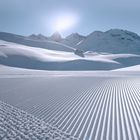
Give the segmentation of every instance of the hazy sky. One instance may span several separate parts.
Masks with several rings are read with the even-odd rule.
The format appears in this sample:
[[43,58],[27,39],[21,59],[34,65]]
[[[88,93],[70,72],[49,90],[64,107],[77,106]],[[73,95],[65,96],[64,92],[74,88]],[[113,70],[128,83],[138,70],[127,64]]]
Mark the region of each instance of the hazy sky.
[[47,35],[53,34],[56,20],[55,19],[68,16],[73,16],[76,20],[74,25],[62,31],[62,35],[66,36],[67,35],[73,32],[77,32],[81,34],[86,35],[93,31],[98,30],[105,31],[112,28],[118,28],[125,29],[136,32],[136,33],[140,34],[140,0],[0,0],[0,31],[9,32],[24,35],[28,35],[34,33],[41,33]]

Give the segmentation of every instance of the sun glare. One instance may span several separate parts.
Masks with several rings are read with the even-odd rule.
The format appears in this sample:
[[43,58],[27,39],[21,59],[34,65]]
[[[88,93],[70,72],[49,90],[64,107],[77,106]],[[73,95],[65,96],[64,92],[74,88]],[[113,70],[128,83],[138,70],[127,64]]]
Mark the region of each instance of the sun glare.
[[71,28],[77,23],[77,19],[76,16],[72,15],[60,15],[56,17],[55,17],[53,21],[53,30],[55,31],[59,31],[59,32],[70,29]]

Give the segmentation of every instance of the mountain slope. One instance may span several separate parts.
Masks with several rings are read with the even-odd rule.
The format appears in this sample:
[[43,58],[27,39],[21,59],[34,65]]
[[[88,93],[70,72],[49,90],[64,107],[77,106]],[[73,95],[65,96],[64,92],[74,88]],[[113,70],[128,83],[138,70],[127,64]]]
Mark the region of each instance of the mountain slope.
[[81,43],[84,39],[85,41],[86,37],[78,34],[79,33],[74,33],[68,36],[64,39],[61,41],[59,41],[63,44],[67,44],[66,45],[74,47],[79,43]]
[[77,44],[77,48],[81,49],[85,51],[94,51],[99,52],[116,53],[125,53],[140,54],[140,37],[136,34],[128,31],[116,29],[113,29],[106,32],[102,32],[98,31],[92,33],[88,36],[87,37],[83,42],[78,45]]
[[[29,37],[26,37],[22,36],[9,33],[1,32],[0,33],[0,40],[4,40],[10,42],[12,42],[20,44],[29,46],[34,47],[44,48],[47,49],[52,50],[65,51],[69,52],[73,51],[73,49],[66,45],[61,44],[57,42],[42,40],[38,39],[39,40],[35,39],[35,37],[39,37],[37,36],[33,36],[33,35]],[[38,36],[40,37],[40,35]],[[34,37],[34,39],[32,38]]]

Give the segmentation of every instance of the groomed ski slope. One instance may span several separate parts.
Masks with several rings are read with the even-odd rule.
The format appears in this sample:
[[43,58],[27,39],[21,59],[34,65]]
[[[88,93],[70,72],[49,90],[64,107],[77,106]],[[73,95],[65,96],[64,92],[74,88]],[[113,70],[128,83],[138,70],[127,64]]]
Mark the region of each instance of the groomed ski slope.
[[64,139],[68,138],[72,140],[76,140],[77,139],[72,137],[68,134],[64,133],[56,128],[51,126],[48,124],[44,122],[25,112],[10,105],[0,101],[0,139],[3,140],[3,139],[6,140],[29,140],[34,139],[32,140],[44,139],[42,140]]
[[[14,75],[10,76],[4,75],[0,78],[0,100],[3,102],[0,102],[1,115],[0,119],[3,117],[2,112],[5,111],[9,112],[4,108],[7,108],[7,104],[2,103],[5,102],[30,114],[36,117],[42,121],[47,123],[43,125],[48,124],[53,127],[64,133],[69,134],[72,138],[76,138],[82,140],[140,140],[140,77],[138,73],[131,72],[126,74],[125,72],[98,72],[88,73],[83,76],[74,74],[66,71],[62,76],[62,72],[55,72],[55,76],[51,71],[50,74],[43,74],[39,76]],[[2,120],[0,125],[4,126],[4,122]],[[29,119],[32,125],[32,118],[29,117]],[[8,111],[10,106],[8,105]],[[5,117],[7,114],[5,112]],[[22,118],[20,121],[22,122]],[[23,131],[19,129],[19,131]],[[39,134],[42,136],[43,134]],[[16,122],[16,116],[15,119]]]

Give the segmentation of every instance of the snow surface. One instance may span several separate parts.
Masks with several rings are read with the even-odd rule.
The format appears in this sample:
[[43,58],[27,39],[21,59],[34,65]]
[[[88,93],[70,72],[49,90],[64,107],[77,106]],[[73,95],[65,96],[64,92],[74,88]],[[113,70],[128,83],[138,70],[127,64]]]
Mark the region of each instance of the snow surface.
[[126,77],[131,77],[139,75],[139,71],[135,71],[135,73],[132,71],[125,71],[125,74],[122,70],[122,72],[118,69],[111,71],[79,71],[81,72],[77,71],[53,71],[43,70],[27,69],[20,68],[7,66],[3,65],[0,65],[0,78],[5,77],[9,77],[10,79],[10,77],[14,78],[15,77],[44,77],[48,76],[47,77],[51,76],[52,78],[52,76],[61,77],[66,77],[64,76],[68,77],[70,76],[75,77],[79,76],[83,77],[87,76],[86,77],[90,76],[99,77],[124,77],[128,76]]
[[[126,140],[130,139],[139,140],[140,136],[140,117],[139,102],[140,98],[139,94],[140,88],[140,78],[139,72],[120,72],[116,71],[100,72],[62,72],[42,71],[33,71],[31,78],[27,73],[30,71],[22,70],[25,74],[19,75],[14,75],[11,67],[2,66],[2,69],[7,69],[7,74],[0,70],[0,133],[0,137],[26,139],[40,139],[42,140],[47,137],[50,139],[57,139],[62,140],[62,136],[65,139],[94,140],[92,139],[101,140]],[[16,68],[15,73],[16,74],[17,70]]]
[[139,71],[140,73],[140,65],[135,65],[137,66],[133,66],[119,69],[113,71]]

